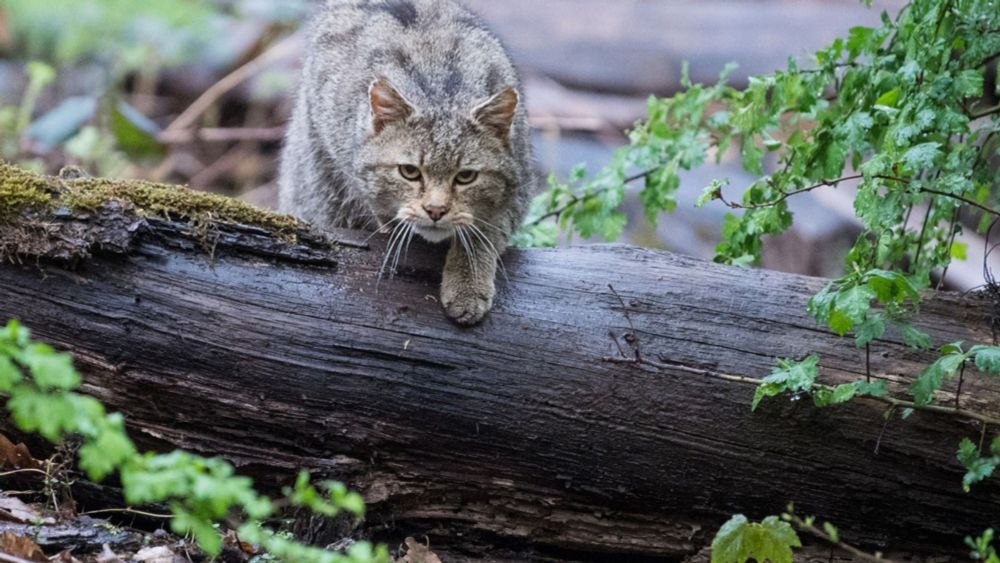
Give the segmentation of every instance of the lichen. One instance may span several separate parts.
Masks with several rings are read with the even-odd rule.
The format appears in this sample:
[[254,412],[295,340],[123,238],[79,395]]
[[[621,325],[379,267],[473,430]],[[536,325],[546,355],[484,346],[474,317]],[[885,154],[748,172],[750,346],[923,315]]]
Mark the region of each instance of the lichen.
[[290,236],[304,226],[292,216],[274,213],[225,196],[192,190],[186,187],[135,180],[117,180],[90,178],[66,179],[37,175],[0,161],[0,220],[12,219],[26,211],[40,211],[67,208],[72,211],[94,211],[111,201],[117,201],[135,208],[140,214],[162,216],[178,219],[203,221],[206,217],[215,221],[256,226],[274,231],[279,235]]

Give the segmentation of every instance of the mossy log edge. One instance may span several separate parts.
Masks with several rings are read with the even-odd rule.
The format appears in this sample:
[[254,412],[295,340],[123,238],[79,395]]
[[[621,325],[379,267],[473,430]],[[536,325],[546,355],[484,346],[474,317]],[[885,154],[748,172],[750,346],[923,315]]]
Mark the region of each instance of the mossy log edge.
[[[0,318],[19,318],[39,337],[75,353],[88,392],[127,416],[130,433],[145,446],[225,456],[267,488],[278,488],[303,467],[363,490],[371,506],[366,533],[387,540],[426,535],[437,548],[463,554],[509,553],[512,559],[681,560],[705,548],[720,524],[737,511],[755,518],[779,512],[792,500],[801,514],[815,514],[840,526],[843,540],[876,549],[964,556],[963,537],[1000,524],[995,513],[1000,491],[993,479],[964,494],[954,452],[961,437],[979,435],[980,427],[965,420],[929,413],[883,420],[884,404],[863,400],[819,411],[806,400],[771,399],[751,414],[752,388],[714,377],[719,373],[757,377],[767,374],[778,358],[820,354],[823,382],[837,384],[865,377],[865,351],[819,327],[805,313],[805,303],[826,280],[716,265],[657,251],[612,245],[508,252],[495,309],[480,326],[465,330],[448,323],[435,300],[442,250],[415,244],[395,277],[376,283],[386,239],[353,232],[319,234],[296,222],[239,222],[207,208],[153,209],[128,195],[150,185],[122,182],[103,200],[76,207],[59,204],[67,190],[102,187],[103,181],[41,178],[5,166],[0,168],[0,237],[6,258],[0,269]],[[990,304],[978,296],[927,294],[918,323],[937,343],[990,341]],[[892,331],[872,346],[871,370],[897,394],[934,356],[910,349]],[[995,415],[1000,412],[996,383],[969,370],[962,406]],[[632,341],[647,361],[636,365],[607,360],[632,353]],[[32,191],[49,199],[24,196],[15,179]]]

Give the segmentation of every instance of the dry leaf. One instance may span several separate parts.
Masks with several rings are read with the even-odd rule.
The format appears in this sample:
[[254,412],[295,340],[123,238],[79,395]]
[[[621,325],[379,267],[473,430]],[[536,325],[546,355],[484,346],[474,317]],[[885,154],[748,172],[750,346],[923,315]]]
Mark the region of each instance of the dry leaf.
[[81,563],[81,561],[73,556],[68,549],[47,560],[51,563]]
[[2,434],[0,434],[0,468],[11,469],[43,469],[43,464],[34,458],[24,443],[15,444]]
[[15,497],[11,497],[0,495],[0,521],[5,521],[24,524],[33,524],[38,523],[49,524],[54,523],[54,519],[45,517],[39,509],[27,504]]
[[3,553],[31,561],[40,562],[49,562],[48,558],[37,544],[29,538],[20,536],[10,532],[5,532],[0,535],[0,553]]
[[101,553],[97,555],[96,559],[96,563],[124,563],[123,559],[122,559],[116,554],[111,550],[108,544],[103,544]]
[[412,537],[408,537],[404,540],[407,547],[407,552],[403,559],[404,563],[442,563],[439,557],[429,549],[429,545],[425,545],[418,542]]
[[150,547],[144,548],[135,554],[132,558],[135,561],[141,563],[177,563],[185,560],[178,556],[166,546],[159,546],[157,547]]

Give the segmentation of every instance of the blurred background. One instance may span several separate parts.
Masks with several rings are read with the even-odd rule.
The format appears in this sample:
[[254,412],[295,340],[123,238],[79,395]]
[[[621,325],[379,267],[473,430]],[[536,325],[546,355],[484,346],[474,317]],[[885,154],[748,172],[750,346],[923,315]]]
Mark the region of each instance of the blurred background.
[[[275,205],[275,174],[284,126],[288,118],[303,45],[299,27],[314,3],[308,0],[0,0],[0,158],[51,174],[67,163],[79,165],[93,175],[153,179],[231,195],[262,206]],[[856,25],[878,26],[882,10],[895,15],[903,0],[876,0],[871,10],[851,0],[467,0],[506,43],[524,76],[539,168],[563,177],[579,162],[593,173],[608,161],[613,150],[625,141],[623,132],[644,115],[648,95],[666,96],[678,89],[682,62],[689,61],[693,81],[714,82],[727,61],[740,64],[731,82],[744,85],[748,76],[785,66],[789,56],[808,66],[812,53]],[[791,200],[797,219],[792,231],[767,243],[764,267],[812,275],[835,276],[841,271],[844,253],[858,233],[850,190],[830,189]],[[725,208],[719,204],[696,210],[693,203],[712,179],[729,177],[735,194],[753,180],[741,171],[735,154],[684,176],[677,211],[654,226],[645,222],[636,203],[623,241],[711,259]],[[960,271],[951,282],[962,287]]]

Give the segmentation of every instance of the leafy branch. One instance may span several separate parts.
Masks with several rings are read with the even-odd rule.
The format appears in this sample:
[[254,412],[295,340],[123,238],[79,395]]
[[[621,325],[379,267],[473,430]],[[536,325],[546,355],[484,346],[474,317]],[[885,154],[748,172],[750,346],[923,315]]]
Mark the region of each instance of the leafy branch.
[[286,498],[275,501],[258,493],[248,478],[236,475],[234,467],[223,459],[202,457],[179,450],[166,454],[140,453],[125,432],[123,416],[116,413],[107,413],[101,403],[90,397],[76,393],[81,381],[69,355],[57,352],[47,345],[31,341],[28,329],[11,320],[0,332],[0,396],[7,396],[6,407],[17,427],[24,431],[37,433],[57,445],[70,436],[79,437],[79,465],[91,480],[99,481],[115,473],[119,475],[126,503],[135,506],[159,503],[169,504],[171,528],[178,534],[192,534],[204,551],[213,557],[222,549],[222,539],[215,525],[225,523],[236,529],[243,540],[258,544],[274,556],[301,563],[359,563],[388,562],[388,552],[384,546],[375,547],[365,542],[357,542],[345,553],[334,553],[287,539],[264,526],[263,522],[274,515],[280,506],[300,507],[325,516],[332,516],[345,511],[361,519],[365,513],[362,497],[336,482],[313,483],[307,471],[300,473],[293,487],[286,489]]

